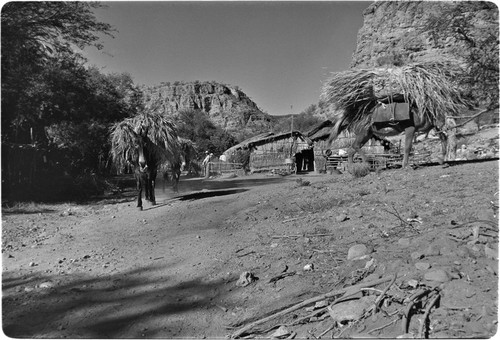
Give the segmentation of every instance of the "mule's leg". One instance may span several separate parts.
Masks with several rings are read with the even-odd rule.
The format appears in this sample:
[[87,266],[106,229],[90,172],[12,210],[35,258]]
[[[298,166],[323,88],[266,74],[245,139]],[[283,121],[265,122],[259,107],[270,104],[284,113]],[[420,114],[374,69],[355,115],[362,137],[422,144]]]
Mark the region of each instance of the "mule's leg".
[[156,205],[155,196],[155,179],[153,178],[151,178],[150,183],[150,200],[152,204],[152,205]]
[[175,180],[173,186],[174,184],[174,192],[177,193],[178,193],[178,185],[180,178],[180,174],[178,174],[180,173],[176,174]]
[[446,134],[442,132],[439,132],[438,135],[441,142],[441,152],[442,154],[438,161],[440,165],[441,165],[445,164],[447,153],[447,149],[448,139]]
[[363,150],[362,151],[362,147],[373,135],[374,134],[370,131],[364,131],[364,132],[357,134],[354,141],[352,145],[348,150],[348,163],[349,165],[353,163],[353,159],[355,154],[358,153],[361,157],[363,161],[363,162],[367,162],[366,156]]
[[149,180],[147,177],[144,181],[144,186],[145,200],[150,201],[150,195],[149,184]]
[[402,167],[405,168],[407,167],[409,161],[409,157],[413,142],[413,140],[415,133],[415,128],[414,126],[410,126],[405,129],[405,144],[403,160]]
[[137,207],[140,209],[138,210],[143,210],[142,201],[142,194],[143,184],[141,179],[137,179],[137,188],[138,192],[137,201]]
[[180,177],[180,172],[181,174],[180,166],[179,168],[173,167],[172,170],[171,181],[172,179],[172,186],[174,193],[178,193],[178,185]]

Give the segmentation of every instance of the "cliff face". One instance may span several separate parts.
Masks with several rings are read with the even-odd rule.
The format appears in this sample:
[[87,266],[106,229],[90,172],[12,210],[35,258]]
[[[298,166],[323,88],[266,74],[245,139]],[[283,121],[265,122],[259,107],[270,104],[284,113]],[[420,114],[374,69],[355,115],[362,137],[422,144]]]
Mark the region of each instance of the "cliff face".
[[452,13],[455,9],[454,15],[450,17],[443,17],[440,25],[452,25],[448,20],[454,20],[453,25],[460,21],[466,22],[467,34],[474,35],[483,34],[482,30],[496,15],[495,23],[498,17],[497,10],[480,5],[467,7],[463,6],[458,10],[457,3],[449,1],[442,2],[414,1],[408,2],[390,1],[386,2],[376,2],[370,5],[364,12],[364,26],[359,30],[357,40],[357,47],[350,67],[357,68],[366,68],[377,67],[383,62],[383,58],[397,57],[401,63],[421,62],[442,59],[448,59],[461,54],[459,50],[464,47],[450,36],[439,36],[428,27],[428,19],[433,17],[439,20],[442,13]]
[[164,83],[157,86],[144,88],[142,89],[145,95],[145,103],[147,108],[153,108],[158,111],[173,117],[180,111],[189,109],[200,110],[206,113],[214,124],[221,127],[227,131],[236,135],[241,134],[250,134],[255,131],[259,132],[270,127],[273,120],[273,117],[261,111],[255,103],[243,92],[239,88],[215,82],[200,82],[184,82]]

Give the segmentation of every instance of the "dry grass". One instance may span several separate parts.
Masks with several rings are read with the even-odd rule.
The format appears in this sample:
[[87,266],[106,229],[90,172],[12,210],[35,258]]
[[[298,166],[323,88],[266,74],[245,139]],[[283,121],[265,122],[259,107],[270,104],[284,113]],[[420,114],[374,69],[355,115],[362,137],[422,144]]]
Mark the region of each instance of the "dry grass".
[[457,115],[467,104],[462,98],[456,80],[461,71],[457,65],[449,62],[426,62],[406,65],[402,67],[363,69],[354,69],[335,73],[323,84],[321,98],[325,103],[334,107],[333,119],[336,123],[333,129],[339,131],[341,126],[346,127],[366,119],[379,99],[390,94],[402,94],[407,102],[418,108],[418,115],[429,120],[440,127],[444,124],[445,115]]
[[127,119],[115,124],[111,127],[111,151],[110,151],[114,164],[119,172],[125,168],[127,157],[134,151],[132,146],[135,132],[140,128],[147,131],[147,137],[154,143],[154,151],[158,157],[160,163],[171,162],[179,162],[181,149],[175,126],[173,122],[160,114],[152,112],[146,112]]
[[353,163],[349,165],[349,171],[354,177],[358,178],[363,177],[369,174],[370,172],[370,167],[368,164],[364,163]]

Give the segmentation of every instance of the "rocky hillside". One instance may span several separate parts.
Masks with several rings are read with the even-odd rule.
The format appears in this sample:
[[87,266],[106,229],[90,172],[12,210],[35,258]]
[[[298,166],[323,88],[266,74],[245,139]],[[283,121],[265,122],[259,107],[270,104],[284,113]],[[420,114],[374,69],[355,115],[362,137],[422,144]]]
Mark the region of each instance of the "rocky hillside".
[[271,126],[275,118],[261,111],[255,103],[242,91],[237,87],[211,81],[203,82],[196,81],[194,82],[166,82],[156,86],[143,88],[147,107],[154,107],[158,110],[174,117],[179,111],[192,109],[204,111],[213,123],[236,135],[258,133],[263,130],[268,130]]
[[[405,2],[382,1],[373,3],[363,12],[364,20],[363,27],[358,31],[357,47],[352,60],[351,67],[359,68],[380,66],[384,61],[406,63],[427,61],[439,59],[448,59],[457,54],[452,52],[460,48],[460,44],[450,36],[430,35],[429,17],[439,18],[441,13],[451,13],[457,5],[455,2],[429,2],[425,1]],[[489,24],[497,13],[493,13],[491,8],[477,6],[467,8],[468,11],[464,12],[460,9],[458,14],[454,16],[454,20],[462,20],[467,23],[465,34],[481,34],[481,30]]]

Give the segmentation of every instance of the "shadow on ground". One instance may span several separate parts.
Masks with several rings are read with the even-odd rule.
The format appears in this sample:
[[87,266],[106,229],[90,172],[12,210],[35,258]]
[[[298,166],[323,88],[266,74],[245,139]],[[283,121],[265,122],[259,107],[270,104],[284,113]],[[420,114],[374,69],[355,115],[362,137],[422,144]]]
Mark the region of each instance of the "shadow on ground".
[[[136,338],[158,336],[193,336],[185,329],[179,329],[179,314],[202,309],[218,309],[211,301],[217,298],[219,289],[225,282],[219,279],[208,283],[206,279],[199,278],[173,285],[170,277],[164,275],[165,266],[152,266],[121,273],[102,276],[82,275],[63,276],[57,275],[50,276],[40,275],[17,277],[18,273],[3,272],[3,330],[6,336],[18,338],[49,337],[102,338],[131,337]],[[17,301],[28,301],[20,306]],[[47,282],[54,287],[46,289]]]
[[212,197],[222,196],[245,192],[249,190],[247,189],[234,189],[232,190],[227,190],[207,191],[197,192],[190,194],[184,195],[179,197],[179,200],[183,201],[188,200],[194,200]]

